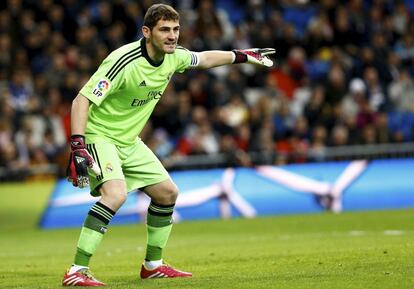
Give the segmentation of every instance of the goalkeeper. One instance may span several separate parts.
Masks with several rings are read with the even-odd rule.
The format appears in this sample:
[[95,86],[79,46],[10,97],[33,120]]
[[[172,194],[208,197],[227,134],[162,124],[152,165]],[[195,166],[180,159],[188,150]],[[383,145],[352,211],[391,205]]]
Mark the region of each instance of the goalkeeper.
[[101,286],[106,285],[93,277],[89,270],[89,262],[99,245],[111,220],[127,198],[128,192],[139,189],[145,192],[151,199],[147,216],[147,243],[145,259],[141,267],[140,275],[141,279],[154,278],[191,277],[191,273],[180,271],[164,263],[162,257],[162,252],[166,245],[172,228],[172,216],[178,193],[178,189],[163,166],[154,154],[138,137],[175,72],[181,73],[188,69],[203,69],[230,64],[249,63],[270,67],[274,64],[266,55],[276,53],[273,48],[224,51],[215,51],[193,52],[177,45],[180,30],[178,13],[170,5],[156,4],[150,7],[145,15],[142,30],[143,38],[137,41],[123,46],[111,53],[102,63],[73,101],[71,115],[71,153],[67,172],[68,178],[75,186],[83,188],[89,185],[92,195],[101,197],[89,210],[82,227],[73,264],[64,276],[63,286]]

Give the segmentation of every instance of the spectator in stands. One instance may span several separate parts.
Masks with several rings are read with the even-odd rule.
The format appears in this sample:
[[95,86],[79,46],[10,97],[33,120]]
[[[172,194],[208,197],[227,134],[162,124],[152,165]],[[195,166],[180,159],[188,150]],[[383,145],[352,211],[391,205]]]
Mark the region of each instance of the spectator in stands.
[[370,107],[373,111],[383,111],[387,109],[388,102],[388,98],[387,94],[386,89],[383,82],[381,82],[379,78],[377,69],[374,67],[367,67],[364,71],[364,81],[367,86],[367,99],[369,103]]
[[40,104],[38,99],[34,96],[33,89],[33,85],[30,72],[24,68],[20,68],[14,70],[12,74],[11,80],[8,87],[11,97],[11,102],[14,108],[17,112],[22,114],[35,111],[38,109]]
[[312,132],[311,143],[309,149],[308,159],[311,161],[324,161],[326,156],[326,150],[327,132],[326,128],[321,124],[317,124],[313,129]]
[[369,124],[363,128],[361,136],[361,141],[359,141],[363,144],[373,144],[377,143],[377,133],[373,124]]
[[5,34],[0,34],[0,69],[4,70],[10,67],[11,67],[12,59],[12,41],[9,35]]
[[168,134],[165,129],[159,128],[155,130],[154,130],[149,139],[147,142],[148,147],[162,160],[169,156],[172,152],[173,148],[173,144],[170,142]]
[[405,65],[412,65],[412,60],[414,57],[414,37],[411,32],[408,32],[403,35],[401,39],[397,41],[397,42],[394,49],[397,54],[401,60]]
[[325,10],[320,10],[310,21],[307,28],[306,43],[306,50],[312,55],[317,53],[321,48],[328,47],[332,45],[333,37],[333,29],[327,14]]
[[203,38],[199,39],[201,46],[196,48],[200,50],[213,49],[221,49],[225,48],[229,45],[232,38],[233,30],[232,24],[227,20],[228,18],[224,11],[217,11],[212,0],[201,0],[198,5],[197,12],[197,19],[195,23],[195,34],[199,37],[203,36]]
[[355,32],[352,26],[348,11],[344,6],[339,6],[336,11],[334,23],[333,28],[334,29],[333,34],[333,44],[337,45],[344,48],[347,52],[351,52],[355,43]]
[[349,144],[348,137],[349,139],[349,133],[347,127],[346,127],[342,125],[336,125],[332,130],[331,136],[330,139],[330,145],[333,146],[344,146]]
[[329,72],[328,73],[327,82],[325,86],[325,101],[328,105],[332,106],[340,102],[344,97],[347,91],[347,87],[346,78],[343,68],[338,64],[333,64]]
[[235,95],[232,95],[229,102],[222,107],[222,111],[224,118],[225,124],[230,127],[234,128],[238,126],[247,121],[248,115],[248,109],[246,105],[243,101],[242,96],[238,94],[233,94]]
[[201,154],[215,154],[219,152],[219,142],[218,138],[216,134],[213,130],[211,125],[209,121],[202,121],[199,125],[197,129],[194,134],[189,136],[192,144],[191,149],[191,153],[196,155]]
[[310,100],[305,106],[304,111],[304,115],[308,121],[310,127],[314,127],[317,123],[323,123],[324,121],[324,113],[323,115],[324,110],[325,96],[325,91],[324,87],[320,86],[316,86],[313,90]]
[[250,156],[244,151],[237,147],[236,139],[230,134],[226,134],[222,135],[219,141],[219,149],[220,153],[225,155],[225,166],[228,167],[241,167],[239,166],[248,167],[252,165]]
[[359,111],[360,104],[366,97],[365,92],[366,94],[366,86],[362,79],[358,78],[352,79],[349,85],[349,92],[342,100],[342,104],[341,102],[343,112],[345,117],[355,118],[357,115]]
[[388,116],[387,113],[381,112],[382,113],[378,113],[376,118],[375,127],[377,137],[376,141],[379,143],[389,143],[391,140],[391,136],[389,126]]
[[389,94],[392,105],[395,110],[402,112],[414,112],[414,82],[412,77],[406,69],[402,69],[400,73],[398,79],[394,80],[390,85],[388,89],[389,89]]
[[2,118],[0,122],[0,150],[2,150],[4,154],[5,153],[8,146],[14,146],[13,135],[13,128],[11,123],[4,120],[6,119]]

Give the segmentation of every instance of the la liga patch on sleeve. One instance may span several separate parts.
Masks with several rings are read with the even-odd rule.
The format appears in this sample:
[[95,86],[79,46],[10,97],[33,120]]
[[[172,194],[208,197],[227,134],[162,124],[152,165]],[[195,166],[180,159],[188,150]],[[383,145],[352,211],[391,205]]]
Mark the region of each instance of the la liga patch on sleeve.
[[101,79],[94,88],[92,92],[92,93],[98,97],[101,97],[105,95],[107,91],[109,91],[111,85],[109,81],[104,79]]

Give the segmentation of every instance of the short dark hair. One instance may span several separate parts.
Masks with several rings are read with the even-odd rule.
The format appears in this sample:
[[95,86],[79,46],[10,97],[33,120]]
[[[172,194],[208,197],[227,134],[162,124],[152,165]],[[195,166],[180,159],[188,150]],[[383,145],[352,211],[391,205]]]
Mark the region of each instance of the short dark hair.
[[177,11],[172,7],[170,5],[164,4],[155,4],[151,6],[150,6],[146,13],[144,17],[144,21],[143,25],[149,27],[152,31],[152,28],[156,26],[157,22],[160,20],[166,20],[179,21],[179,15]]

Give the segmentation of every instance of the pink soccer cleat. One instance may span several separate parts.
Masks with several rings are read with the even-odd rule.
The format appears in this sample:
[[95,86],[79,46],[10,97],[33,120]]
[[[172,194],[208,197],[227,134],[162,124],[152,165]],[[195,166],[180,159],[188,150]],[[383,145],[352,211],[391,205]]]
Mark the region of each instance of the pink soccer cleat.
[[93,276],[89,270],[87,269],[82,269],[72,274],[67,273],[69,272],[69,271],[64,275],[62,283],[63,286],[95,286],[93,287],[101,286],[105,286],[105,283],[99,281],[95,278]]
[[186,277],[192,277],[192,273],[182,271],[175,269],[170,266],[166,264],[164,264],[152,270],[148,270],[143,264],[142,266],[140,275],[141,279],[160,278],[167,278]]

